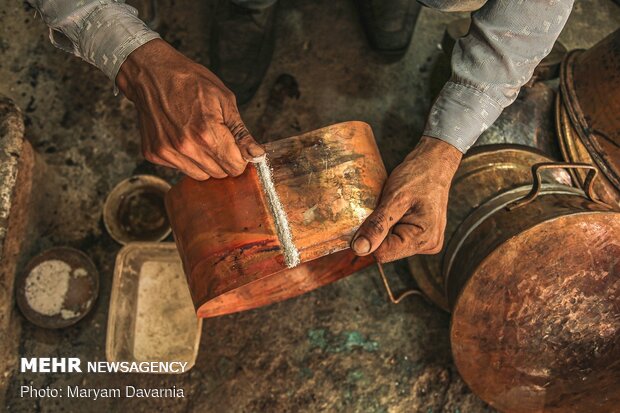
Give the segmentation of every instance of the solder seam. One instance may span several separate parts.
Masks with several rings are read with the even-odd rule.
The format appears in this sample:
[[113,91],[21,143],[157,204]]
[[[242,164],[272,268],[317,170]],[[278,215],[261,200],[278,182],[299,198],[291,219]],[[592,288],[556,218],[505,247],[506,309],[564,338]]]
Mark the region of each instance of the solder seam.
[[286,268],[292,268],[296,266],[300,263],[300,255],[294,243],[287,215],[276,191],[270,166],[266,156],[263,156],[262,158],[254,162],[262,188],[274,221],[277,235],[283,251]]

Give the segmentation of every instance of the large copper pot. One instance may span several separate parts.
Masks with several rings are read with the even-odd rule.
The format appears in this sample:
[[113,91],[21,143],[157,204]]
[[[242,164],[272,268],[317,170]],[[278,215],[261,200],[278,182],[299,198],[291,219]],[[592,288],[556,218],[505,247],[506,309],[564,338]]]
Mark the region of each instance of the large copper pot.
[[[527,184],[531,182],[531,167],[537,163],[550,162],[552,159],[534,149],[515,145],[489,145],[470,150],[463,160],[453,179],[450,191],[447,216],[447,224],[445,232],[445,244],[450,241],[461,222],[478,207],[498,194]],[[444,275],[442,271],[442,262],[445,252],[445,248],[437,255],[420,255],[409,258],[409,268],[420,289],[437,305],[443,309],[449,311]],[[547,171],[543,178],[545,182],[552,182],[570,185],[571,180],[566,171],[560,170]]]
[[[166,207],[197,312],[200,317],[210,317],[253,308],[296,296],[341,278],[371,263],[372,257],[358,258],[348,248],[351,237],[375,206],[387,175],[369,125],[361,122],[346,122],[294,137],[267,143],[266,147],[273,189],[282,210],[274,209],[273,194],[266,189],[264,176],[259,177],[260,168],[250,164],[243,175],[235,178],[215,179],[199,182],[186,177],[170,190],[166,198]],[[299,265],[289,262],[291,246],[296,250]],[[282,228],[282,215],[285,215],[286,232]]]
[[[620,205],[620,28],[586,51],[580,50],[572,51],[563,61],[561,73],[561,101],[557,104],[556,119],[562,152],[567,161],[591,163],[597,167],[601,173],[601,178],[594,189],[597,196],[609,204]],[[584,172],[576,172],[577,182],[582,184],[585,177]]]
[[[447,280],[448,302],[452,309],[451,342],[454,359],[460,374],[474,392],[491,405],[504,412],[618,412],[620,397],[620,213],[592,198],[592,183],[597,171],[590,165],[540,164],[534,168],[535,182],[533,188],[526,186],[507,191],[483,204],[463,221],[447,246],[443,264]],[[554,185],[541,185],[540,174],[543,169],[577,167],[588,170],[587,194],[576,188]]]

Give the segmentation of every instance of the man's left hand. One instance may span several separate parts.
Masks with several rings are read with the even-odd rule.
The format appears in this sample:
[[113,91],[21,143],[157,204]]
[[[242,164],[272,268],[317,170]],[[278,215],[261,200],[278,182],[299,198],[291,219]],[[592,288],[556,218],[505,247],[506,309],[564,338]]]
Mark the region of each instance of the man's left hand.
[[453,146],[440,140],[424,136],[416,147],[392,173],[385,184],[379,204],[372,214],[366,219],[353,238],[351,245],[357,255],[368,255],[373,253],[379,262],[387,262],[418,254],[434,254],[439,252],[443,245],[449,191],[452,180],[463,154]]

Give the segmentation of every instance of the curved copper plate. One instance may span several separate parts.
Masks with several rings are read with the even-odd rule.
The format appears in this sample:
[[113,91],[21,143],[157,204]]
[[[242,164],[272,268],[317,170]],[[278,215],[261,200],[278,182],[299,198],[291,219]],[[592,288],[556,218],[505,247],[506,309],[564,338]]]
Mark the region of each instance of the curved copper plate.
[[301,295],[336,281],[372,264],[375,262],[373,256],[357,257],[352,250],[349,249],[319,258],[309,262],[303,263],[297,267],[283,270],[229,290],[205,302],[197,308],[197,316],[205,318],[218,316],[235,312],[248,310],[278,302]]
[[[276,190],[287,216],[294,243],[301,257],[301,266],[287,272],[280,242],[273,219],[254,166],[250,164],[242,175],[236,178],[214,179],[198,182],[186,177],[171,189],[166,197],[166,208],[188,280],[194,303],[200,315],[204,317],[236,312],[292,297],[340,278],[368,264],[365,260],[355,259],[348,250],[350,240],[355,231],[376,205],[387,174],[369,125],[361,122],[345,122],[294,137],[268,143],[266,147]],[[345,251],[331,258],[321,258],[339,251]]]

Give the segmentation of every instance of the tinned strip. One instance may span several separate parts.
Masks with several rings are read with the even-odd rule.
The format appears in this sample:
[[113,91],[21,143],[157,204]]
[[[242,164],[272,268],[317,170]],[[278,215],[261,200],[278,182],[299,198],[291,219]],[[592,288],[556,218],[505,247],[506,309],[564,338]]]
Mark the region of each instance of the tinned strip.
[[269,164],[266,155],[253,162],[256,168],[260,182],[275,224],[276,232],[280,243],[282,247],[285,264],[288,268],[292,268],[296,266],[300,263],[300,255],[293,241],[292,233],[289,224],[288,218],[275,188],[270,165]]

